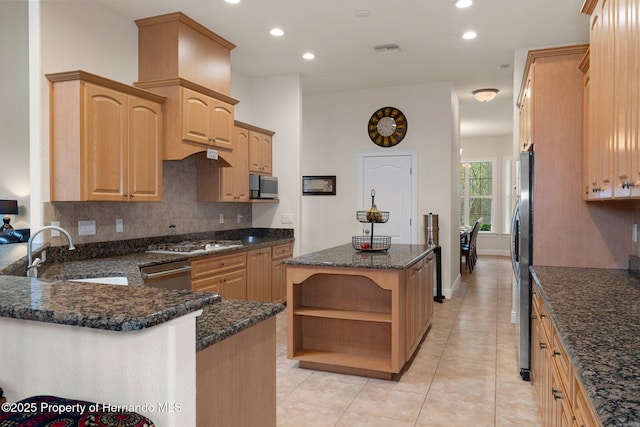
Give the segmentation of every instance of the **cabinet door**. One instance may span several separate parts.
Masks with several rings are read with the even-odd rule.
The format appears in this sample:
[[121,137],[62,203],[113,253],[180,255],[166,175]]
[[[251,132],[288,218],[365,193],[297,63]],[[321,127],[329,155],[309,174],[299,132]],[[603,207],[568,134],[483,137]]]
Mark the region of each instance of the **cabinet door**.
[[272,262],[271,278],[271,301],[277,303],[282,303],[286,302],[286,267],[281,260],[277,260]]
[[83,199],[97,201],[126,201],[126,166],[128,162],[127,139],[127,96],[120,92],[86,83],[84,94],[85,107],[83,135],[84,152],[82,166],[83,173],[82,184],[84,184]]
[[249,130],[235,126],[234,131],[234,150],[233,156],[234,162],[233,166],[234,184],[234,194],[237,200],[235,201],[249,201]]
[[631,23],[630,0],[610,0],[617,4],[613,18],[616,32],[613,42],[615,48],[614,52],[613,77],[615,90],[614,95],[614,107],[613,111],[614,117],[615,155],[614,198],[626,198],[631,196],[631,187],[629,183],[635,182],[632,173],[632,160],[634,160],[632,145],[633,136],[631,126],[631,116],[633,112],[633,99],[638,97],[632,91],[628,84],[633,80],[637,80],[637,73],[634,79],[628,79],[631,64],[630,49],[631,44],[629,27]]
[[247,252],[247,300],[266,302],[271,302],[271,248],[264,248],[250,251]]
[[129,95],[128,100],[129,105],[128,112],[128,149],[129,153],[128,184],[127,193],[131,201],[161,201],[162,197],[162,114],[161,107],[156,103]]
[[227,274],[220,278],[220,283],[218,291],[223,298],[228,299],[233,299],[246,300],[246,268],[241,270],[232,272]]
[[212,128],[212,112],[214,99],[207,96],[186,88],[182,88],[182,139],[184,140],[211,146],[212,142],[211,130]]
[[269,175],[272,173],[272,136],[252,130],[249,134],[249,171]]
[[234,121],[234,115],[233,106],[224,102],[215,99],[211,99],[212,110],[211,124],[212,122],[211,135],[212,140],[210,143],[215,147],[232,150],[233,149]]

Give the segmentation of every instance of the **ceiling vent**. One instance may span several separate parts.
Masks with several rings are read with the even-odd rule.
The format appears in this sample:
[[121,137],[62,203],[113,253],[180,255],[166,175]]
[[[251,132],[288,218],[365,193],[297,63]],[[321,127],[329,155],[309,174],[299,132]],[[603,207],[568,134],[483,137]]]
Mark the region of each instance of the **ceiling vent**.
[[374,51],[379,54],[386,53],[400,52],[400,47],[395,43],[389,43],[391,44],[386,44],[374,46]]

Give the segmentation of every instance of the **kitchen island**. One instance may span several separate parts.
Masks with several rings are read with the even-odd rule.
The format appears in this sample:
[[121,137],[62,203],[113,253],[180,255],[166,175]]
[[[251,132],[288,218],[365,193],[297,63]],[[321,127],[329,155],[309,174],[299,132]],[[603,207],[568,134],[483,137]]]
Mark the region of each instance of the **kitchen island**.
[[300,367],[387,379],[397,378],[418,347],[429,328],[433,311],[433,285],[435,281],[435,246],[396,244],[386,251],[376,252],[362,252],[354,250],[350,243],[339,246],[285,260],[287,289],[288,357],[300,361]]
[[[599,423],[604,426],[640,426],[640,331],[640,278],[626,270],[536,266],[531,268],[535,284],[534,293],[539,292],[544,309],[551,320],[553,333],[560,341],[558,355],[554,344],[554,359],[561,358],[564,347],[570,362],[569,377],[573,376],[575,381],[569,381],[564,400],[551,400],[565,401],[574,406],[580,403],[578,390],[582,390]],[[544,378],[538,378],[538,382],[544,382]],[[541,409],[545,406],[541,401]]]

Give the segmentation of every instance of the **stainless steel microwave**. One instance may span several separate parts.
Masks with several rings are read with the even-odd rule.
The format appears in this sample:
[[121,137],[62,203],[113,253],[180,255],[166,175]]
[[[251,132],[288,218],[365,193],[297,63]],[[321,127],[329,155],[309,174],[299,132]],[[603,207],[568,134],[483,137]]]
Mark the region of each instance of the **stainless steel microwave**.
[[249,194],[251,199],[273,199],[278,198],[278,181],[277,177],[254,174],[249,174]]

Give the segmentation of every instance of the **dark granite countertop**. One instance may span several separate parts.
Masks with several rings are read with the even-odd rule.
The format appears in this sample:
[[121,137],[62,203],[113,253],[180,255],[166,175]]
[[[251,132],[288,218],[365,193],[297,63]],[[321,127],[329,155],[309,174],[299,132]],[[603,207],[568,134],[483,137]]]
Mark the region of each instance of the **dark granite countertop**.
[[264,303],[252,301],[228,300],[223,299],[221,302],[205,306],[203,314],[196,319],[196,351],[199,351],[264,320],[286,309],[282,304]]
[[[221,300],[219,294],[181,290],[167,290],[144,286],[140,271],[141,267],[205,256],[220,255],[262,248],[294,241],[291,230],[267,229],[250,229],[213,233],[201,233],[185,236],[166,236],[167,241],[206,239],[241,239],[243,247],[222,249],[208,254],[157,254],[144,252],[149,244],[164,241],[165,237],[80,245],[72,253],[64,247],[50,247],[47,243],[33,250],[46,249],[53,255],[38,268],[38,279],[0,274],[0,316],[118,331],[131,331],[153,326],[202,308],[204,313],[198,318],[196,329],[198,351],[284,310],[283,305],[247,301]],[[4,274],[22,274],[26,265],[27,244],[14,244],[0,249],[0,272]],[[127,276],[129,286],[75,283],[64,281],[72,279]]]
[[420,244],[392,244],[390,248],[386,251],[378,252],[366,252],[356,251],[351,244],[345,244],[339,246],[283,260],[283,264],[294,265],[332,267],[361,268],[386,269],[396,269],[401,270],[406,268],[430,252],[435,250],[435,246],[431,246]]
[[0,276],[0,316],[28,320],[124,332],[143,329],[157,325],[197,310],[220,300],[219,294],[181,290],[167,290],[143,286],[124,286],[54,281],[50,282],[33,278],[10,276]]
[[530,268],[532,273],[560,337],[593,404],[604,426],[640,426],[640,279],[624,270],[534,266]]

